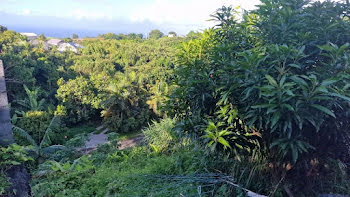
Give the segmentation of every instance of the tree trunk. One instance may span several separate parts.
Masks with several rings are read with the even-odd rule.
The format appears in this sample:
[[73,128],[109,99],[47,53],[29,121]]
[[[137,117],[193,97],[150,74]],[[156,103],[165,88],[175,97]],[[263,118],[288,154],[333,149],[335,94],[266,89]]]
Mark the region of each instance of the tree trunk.
[[[10,112],[8,104],[4,69],[2,61],[0,59],[0,146],[6,146],[14,142],[14,141],[10,116]],[[26,170],[23,166],[18,166],[13,166],[8,169],[6,173],[9,178],[10,178],[11,186],[8,190],[9,192],[8,197],[25,197],[30,196],[29,175]],[[12,191],[16,191],[14,195]]]

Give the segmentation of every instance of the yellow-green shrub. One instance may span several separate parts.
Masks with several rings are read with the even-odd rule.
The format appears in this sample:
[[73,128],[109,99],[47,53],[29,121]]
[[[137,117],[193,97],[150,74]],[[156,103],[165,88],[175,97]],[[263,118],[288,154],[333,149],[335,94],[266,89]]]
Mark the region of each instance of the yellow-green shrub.
[[[40,142],[43,136],[46,129],[49,125],[51,118],[48,112],[42,111],[29,111],[25,113],[24,117],[23,117],[18,121],[17,126],[26,130],[32,137],[36,142]],[[20,138],[16,136],[17,140],[21,142]]]

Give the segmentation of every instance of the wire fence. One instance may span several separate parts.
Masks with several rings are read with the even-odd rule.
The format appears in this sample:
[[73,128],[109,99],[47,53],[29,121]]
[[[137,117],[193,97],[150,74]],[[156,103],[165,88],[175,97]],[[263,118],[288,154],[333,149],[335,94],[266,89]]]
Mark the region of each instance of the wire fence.
[[[206,197],[223,196],[223,192],[227,191],[230,187],[239,189],[244,192],[245,192],[248,197],[265,197],[267,196],[260,195],[242,187],[238,184],[236,184],[233,177],[222,174],[208,173],[204,174],[180,175],[134,175],[127,177],[136,182],[145,182],[152,185],[148,188],[134,188],[130,187],[130,190],[112,195],[111,193],[109,196],[137,197],[135,196],[154,197],[176,196],[181,197]],[[225,187],[226,189],[222,191],[219,190]]]

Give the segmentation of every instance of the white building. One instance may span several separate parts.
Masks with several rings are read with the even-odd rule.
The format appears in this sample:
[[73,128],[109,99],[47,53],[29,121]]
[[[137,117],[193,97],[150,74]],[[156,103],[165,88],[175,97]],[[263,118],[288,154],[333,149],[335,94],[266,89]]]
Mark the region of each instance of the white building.
[[38,35],[34,33],[28,33],[24,32],[19,34],[22,34],[20,35],[26,36],[29,40],[33,40],[38,38]]
[[168,37],[177,37],[177,34],[174,32],[169,32],[168,35]]
[[59,44],[58,48],[56,49],[61,52],[67,51],[71,51],[75,53],[79,52],[78,51],[77,49],[73,44],[69,43],[61,43],[63,44]]

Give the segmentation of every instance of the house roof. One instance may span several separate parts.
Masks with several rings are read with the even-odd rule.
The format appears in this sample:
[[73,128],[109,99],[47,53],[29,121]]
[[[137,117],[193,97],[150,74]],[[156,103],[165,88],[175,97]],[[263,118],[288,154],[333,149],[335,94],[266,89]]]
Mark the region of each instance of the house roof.
[[57,50],[63,52],[61,51],[65,51],[69,50],[72,51],[76,53],[78,52],[77,48],[73,45],[69,43],[63,43],[61,44],[60,44]]
[[41,41],[37,39],[36,39],[29,41],[30,45],[31,43],[32,45],[37,47],[38,46],[42,45],[45,50],[48,50],[49,48],[49,44],[44,41]]
[[71,44],[77,48],[83,48],[83,46],[77,43],[72,42],[69,44]]
[[62,40],[58,39],[50,39],[47,43],[51,45],[55,45],[56,46],[60,44],[62,42],[64,42]]
[[30,33],[24,32],[19,34],[29,37],[33,37],[38,36],[38,35],[34,33]]

